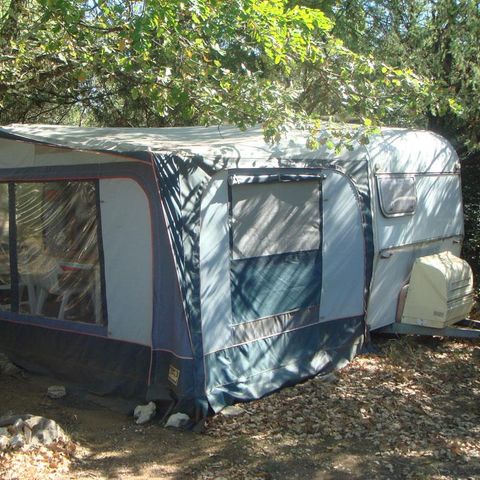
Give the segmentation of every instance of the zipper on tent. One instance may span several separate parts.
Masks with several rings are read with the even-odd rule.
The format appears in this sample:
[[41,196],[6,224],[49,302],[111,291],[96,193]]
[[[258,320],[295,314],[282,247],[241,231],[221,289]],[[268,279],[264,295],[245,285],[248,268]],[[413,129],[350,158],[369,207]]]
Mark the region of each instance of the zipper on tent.
[[19,280],[18,267],[17,244],[16,206],[16,191],[14,182],[9,182],[8,185],[9,219],[9,257],[10,263],[11,297],[11,312],[18,312],[20,303],[19,294]]

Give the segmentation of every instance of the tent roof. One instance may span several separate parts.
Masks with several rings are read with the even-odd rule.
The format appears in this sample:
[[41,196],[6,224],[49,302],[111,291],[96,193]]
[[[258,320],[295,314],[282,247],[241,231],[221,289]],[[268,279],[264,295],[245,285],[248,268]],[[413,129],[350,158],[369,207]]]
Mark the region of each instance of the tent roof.
[[389,162],[393,162],[389,168],[398,168],[400,163],[404,172],[409,163],[416,170],[451,170],[456,159],[456,155],[449,143],[439,136],[427,131],[417,131],[395,128],[383,128],[381,134],[371,136],[369,145],[355,145],[353,151],[344,151],[340,154],[335,154],[324,147],[314,151],[306,147],[308,135],[301,131],[292,131],[278,144],[269,144],[265,142],[261,126],[242,131],[232,126],[198,127],[140,128],[99,128],[52,125],[11,124],[0,129],[0,137],[12,135],[18,139],[44,143],[81,150],[99,150],[117,152],[166,152],[187,155],[200,155],[207,159],[220,157],[246,163],[256,160],[269,161],[275,158],[300,158],[314,160],[319,158],[356,160],[368,158],[372,159],[379,158],[379,153]]
[[264,142],[262,129],[258,127],[242,131],[235,127],[228,126],[200,127],[130,128],[100,128],[57,125],[43,125],[13,124],[1,128],[0,131],[37,141],[79,149],[87,149],[121,151],[172,151],[183,150],[187,146],[191,149],[198,147],[219,147],[232,144],[251,145],[263,146],[269,148]]

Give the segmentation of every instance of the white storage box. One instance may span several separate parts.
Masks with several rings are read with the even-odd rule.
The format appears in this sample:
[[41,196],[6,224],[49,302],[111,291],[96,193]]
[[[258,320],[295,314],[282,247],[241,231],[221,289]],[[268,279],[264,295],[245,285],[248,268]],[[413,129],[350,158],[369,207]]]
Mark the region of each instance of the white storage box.
[[439,254],[422,257],[416,260],[413,267],[401,321],[403,323],[439,328],[443,328],[453,324],[467,317],[474,303],[473,280],[472,272],[468,263],[449,252],[444,252]]

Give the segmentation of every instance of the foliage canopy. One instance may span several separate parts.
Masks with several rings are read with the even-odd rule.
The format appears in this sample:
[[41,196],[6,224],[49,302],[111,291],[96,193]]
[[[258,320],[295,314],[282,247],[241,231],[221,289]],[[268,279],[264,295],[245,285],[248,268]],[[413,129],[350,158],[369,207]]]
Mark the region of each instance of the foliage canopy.
[[[480,4],[473,0],[382,0],[374,2],[365,2],[361,0],[335,2],[330,16],[336,20],[332,33],[343,39],[347,47],[363,54],[374,52],[376,59],[402,69],[411,69],[421,78],[429,80],[429,97],[417,114],[425,118],[427,126],[445,135],[459,147],[471,151],[478,150],[480,146],[480,46]],[[326,5],[322,2],[310,1],[310,5]]]
[[[443,134],[464,154],[480,150],[480,3],[472,0],[267,0],[0,0],[0,124],[15,122],[34,122],[121,126],[162,126],[231,123],[243,127],[262,122],[269,137],[275,139],[288,125],[307,126],[314,133],[330,119],[342,122],[354,120],[365,128],[356,132],[361,141],[368,142],[366,134],[380,124],[427,127]],[[477,183],[472,173],[467,183],[466,222],[471,237],[466,250],[480,271]],[[345,133],[339,137],[322,139],[332,148],[351,141]]]
[[376,3],[356,0],[136,0],[3,0],[0,4],[0,123],[19,122],[56,122],[119,126],[159,126],[231,123],[243,127],[262,122],[270,136],[278,135],[285,125],[307,125],[314,130],[327,118],[343,121],[353,120],[367,127],[380,124],[428,126],[457,139],[473,151],[479,144],[480,105],[471,99],[479,98],[480,80],[479,50],[480,18],[478,2],[471,0],[382,0]]
[[333,12],[338,12],[338,5],[310,5],[282,0],[235,0],[228,2],[213,0],[87,0],[10,0],[3,9],[0,31],[0,122],[70,122],[117,126],[158,126],[229,123],[244,127],[261,122],[272,137],[288,124],[317,126],[325,116],[340,120],[357,119],[367,127],[385,120],[398,119],[405,123],[415,123],[430,99],[430,81],[414,74],[410,68],[389,65],[388,59],[378,59],[367,49],[355,48],[335,22]]

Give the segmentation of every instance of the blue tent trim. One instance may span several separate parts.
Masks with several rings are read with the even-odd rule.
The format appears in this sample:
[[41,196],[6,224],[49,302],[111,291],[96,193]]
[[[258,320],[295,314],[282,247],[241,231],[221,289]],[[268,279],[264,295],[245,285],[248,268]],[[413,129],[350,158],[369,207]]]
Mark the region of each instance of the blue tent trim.
[[70,331],[47,328],[23,322],[6,320],[0,317],[0,348],[11,357],[15,363],[29,370],[54,376],[60,380],[72,382],[81,385],[86,389],[101,395],[116,395],[135,398],[144,398],[148,395],[149,385],[148,376],[151,352],[149,347],[141,345],[114,340],[99,336],[80,334],[74,330]]

